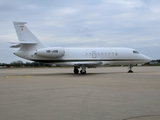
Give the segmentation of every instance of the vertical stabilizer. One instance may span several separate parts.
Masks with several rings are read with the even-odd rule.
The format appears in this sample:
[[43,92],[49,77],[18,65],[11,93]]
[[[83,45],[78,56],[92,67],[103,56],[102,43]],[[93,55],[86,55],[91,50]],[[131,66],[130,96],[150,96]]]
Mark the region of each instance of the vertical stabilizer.
[[19,43],[22,50],[22,47],[27,45],[27,46],[33,50],[33,49],[37,49],[47,47],[42,43],[38,40],[38,38],[24,25],[28,22],[13,22],[15,28],[19,41]]

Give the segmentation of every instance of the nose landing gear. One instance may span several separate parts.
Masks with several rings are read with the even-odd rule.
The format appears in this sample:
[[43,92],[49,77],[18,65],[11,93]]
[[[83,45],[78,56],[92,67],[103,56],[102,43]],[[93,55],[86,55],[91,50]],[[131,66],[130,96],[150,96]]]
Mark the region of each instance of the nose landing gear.
[[129,64],[129,68],[128,66],[129,69],[128,73],[133,73],[132,68],[134,66],[130,65]]

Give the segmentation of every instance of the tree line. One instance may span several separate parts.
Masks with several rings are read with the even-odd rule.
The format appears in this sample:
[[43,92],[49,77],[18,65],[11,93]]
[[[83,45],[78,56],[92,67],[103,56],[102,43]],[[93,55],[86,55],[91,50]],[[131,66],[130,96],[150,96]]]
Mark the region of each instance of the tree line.
[[0,66],[3,67],[8,67],[6,68],[15,67],[52,67],[52,65],[51,64],[47,64],[38,62],[23,62],[19,60],[20,61],[14,61],[8,64],[9,63],[0,63]]

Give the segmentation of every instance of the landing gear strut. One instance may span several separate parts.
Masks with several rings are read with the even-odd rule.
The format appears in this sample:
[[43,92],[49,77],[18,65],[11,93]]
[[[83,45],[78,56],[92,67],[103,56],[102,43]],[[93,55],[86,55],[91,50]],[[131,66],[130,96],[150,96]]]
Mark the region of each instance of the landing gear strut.
[[[83,65],[82,64],[80,72],[82,74],[86,74],[86,67]],[[80,67],[75,66],[73,72],[76,74],[78,74],[79,72],[78,68]]]
[[82,65],[81,68],[82,68],[80,72],[82,73],[80,74],[86,74],[86,69],[84,65]]
[[130,65],[129,64],[129,68],[128,66],[129,69],[128,73],[133,73],[132,68],[134,66]]

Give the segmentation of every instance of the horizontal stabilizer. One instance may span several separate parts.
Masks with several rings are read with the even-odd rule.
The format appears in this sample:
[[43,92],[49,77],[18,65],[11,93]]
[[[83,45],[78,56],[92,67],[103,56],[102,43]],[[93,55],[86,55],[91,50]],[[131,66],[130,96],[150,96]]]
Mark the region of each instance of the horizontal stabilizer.
[[21,26],[25,26],[23,25],[28,23],[26,22],[15,22],[15,20],[13,23],[18,25]]
[[20,41],[18,42],[7,42],[13,44],[13,45],[9,47],[11,48],[19,48],[21,44],[27,44],[25,45],[29,44],[29,45],[33,44],[33,45],[38,43],[36,42],[26,42]]
[[20,41],[18,42],[10,42],[8,43],[15,44],[37,44],[37,42],[26,42]]

